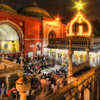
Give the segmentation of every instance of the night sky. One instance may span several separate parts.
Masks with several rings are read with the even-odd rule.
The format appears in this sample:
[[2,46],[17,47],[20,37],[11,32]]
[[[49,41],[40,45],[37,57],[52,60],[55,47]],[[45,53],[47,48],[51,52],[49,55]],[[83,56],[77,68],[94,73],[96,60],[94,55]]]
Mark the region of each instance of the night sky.
[[[73,8],[72,10],[73,4],[72,0],[41,0],[36,0],[38,4],[39,7],[42,8],[46,9],[51,15],[55,15],[59,13],[60,15],[66,17],[64,16],[68,16],[68,17],[74,13],[72,12],[76,12],[75,11]],[[100,12],[99,14],[100,10],[100,0],[83,0],[84,2],[88,2],[87,4],[87,8],[86,6],[84,13],[90,16],[94,16],[98,18],[100,17]],[[11,8],[17,9],[15,10],[20,10],[21,8],[28,7],[32,4],[34,0],[0,0],[1,3],[4,3],[9,5],[13,7]],[[77,1],[75,0],[73,0],[73,1]]]

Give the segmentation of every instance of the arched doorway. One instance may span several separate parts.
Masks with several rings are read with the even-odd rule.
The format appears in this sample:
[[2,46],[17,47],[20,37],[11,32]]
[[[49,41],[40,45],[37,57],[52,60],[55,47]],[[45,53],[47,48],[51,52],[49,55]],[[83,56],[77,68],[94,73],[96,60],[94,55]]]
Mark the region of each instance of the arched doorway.
[[49,45],[50,44],[54,44],[54,41],[53,41],[56,37],[56,35],[54,31],[51,31],[48,36]]
[[51,39],[57,38],[56,37],[56,35],[54,31],[51,31],[49,34],[48,38]]
[[21,47],[20,45],[22,38],[21,34],[22,35],[21,33],[20,35],[21,31],[20,33],[20,28],[18,28],[18,26],[14,24],[14,26],[10,21],[8,22],[1,22],[0,25],[0,53],[7,53],[5,54],[10,53],[17,53],[21,51],[20,48],[21,50],[20,46]]
[[84,91],[84,100],[90,100],[90,92],[88,88],[87,87]]
[[41,55],[41,44],[42,43],[38,42],[36,44],[36,54],[37,56]]

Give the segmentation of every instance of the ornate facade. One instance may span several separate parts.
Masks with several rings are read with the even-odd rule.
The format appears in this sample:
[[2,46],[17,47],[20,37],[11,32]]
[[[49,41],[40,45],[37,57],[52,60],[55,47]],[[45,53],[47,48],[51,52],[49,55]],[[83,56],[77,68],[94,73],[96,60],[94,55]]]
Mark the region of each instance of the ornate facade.
[[[2,4],[3,5],[1,9],[0,10],[0,25],[4,24],[2,29],[1,28],[1,33],[0,35],[2,35],[0,48],[2,49],[1,53],[4,53],[6,48],[6,52],[6,54],[8,50],[8,53],[21,53],[22,49],[24,49],[24,52],[25,56],[29,54],[36,55],[38,53],[42,54],[42,49],[45,44],[45,40],[48,40],[49,33],[51,32],[52,33],[53,31],[56,36],[57,34],[57,37],[60,37],[64,31],[64,26],[61,22],[57,20],[53,20],[53,18],[50,18],[49,14],[44,10],[37,7],[31,7],[23,10],[22,12],[22,14],[24,10],[25,15],[18,14],[13,11],[13,13],[11,9],[11,8],[7,6]],[[14,37],[18,37],[17,41],[16,39],[11,40],[9,39],[3,39],[4,36],[3,31],[4,31],[3,28],[7,27],[6,26],[6,24],[13,29],[12,34],[13,32],[14,31],[16,31],[16,36],[14,36],[12,35],[13,39]],[[10,44],[11,47],[12,45],[12,48],[8,49],[9,46],[9,43],[2,43],[4,40],[8,42],[10,42],[8,41],[14,42]],[[15,51],[11,50],[15,47],[13,45],[16,41],[19,42],[14,44],[17,46],[17,51],[15,48]],[[9,33],[5,36],[9,35],[10,28],[5,32]],[[45,20],[44,17],[48,17],[49,15],[49,18]],[[34,14],[36,15],[31,15],[30,17],[30,14]],[[41,15],[41,13],[43,14],[45,15]],[[7,10],[7,11],[5,10],[6,8]],[[39,13],[40,15],[40,16],[38,15]],[[34,16],[37,15],[39,16]],[[19,46],[16,45],[18,44]],[[6,47],[5,46],[6,44]]]
[[[7,53],[10,54],[19,54],[24,53],[25,56],[41,55],[44,51],[44,48],[46,48],[50,42],[51,43],[53,44],[52,41],[48,41],[53,39],[54,40],[58,39],[57,41],[54,45],[54,47],[58,47],[55,45],[56,44],[62,44],[58,42],[61,38],[65,47],[63,48],[69,48],[65,45],[67,44],[66,33],[66,25],[63,24],[59,19],[60,18],[51,18],[49,14],[45,11],[44,10],[37,7],[34,8],[32,7],[22,10],[23,14],[19,14],[13,10],[13,9],[6,5],[2,5],[4,4],[0,5],[0,50],[1,54]],[[95,69],[93,68],[91,68],[88,70],[83,71],[84,66],[80,68],[78,66],[76,71],[74,73],[70,73],[72,74],[72,79],[70,80],[70,84],[69,84],[62,89],[58,91],[58,95],[63,95],[63,97],[67,100],[98,100],[100,99],[97,94],[97,80],[95,74]],[[58,99],[52,96],[52,99],[50,100],[56,100]],[[79,76],[80,71],[81,71],[85,72],[83,73],[80,75]],[[10,34],[12,38],[11,39],[9,38]],[[65,60],[66,57],[67,56],[63,56]],[[93,94],[96,93],[96,96]],[[8,83],[8,79],[7,77],[7,81]],[[64,51],[63,54],[61,55],[64,55]],[[65,41],[62,40],[65,39]],[[83,43],[82,46],[84,45]],[[58,46],[59,47],[62,45]]]

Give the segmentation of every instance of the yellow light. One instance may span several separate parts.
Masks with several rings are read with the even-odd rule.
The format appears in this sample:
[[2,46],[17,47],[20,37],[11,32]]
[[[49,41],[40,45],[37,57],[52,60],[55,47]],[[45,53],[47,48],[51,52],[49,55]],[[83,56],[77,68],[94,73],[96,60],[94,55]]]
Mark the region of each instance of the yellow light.
[[59,15],[58,17],[55,17],[54,20],[48,20],[50,19],[46,20],[43,21],[43,25],[44,37],[46,39],[48,39],[48,36],[49,32],[53,30],[54,31],[55,31],[58,35],[61,30],[61,23]]
[[83,31],[83,26],[81,24],[79,27],[79,33],[77,34],[82,35]]
[[[66,36],[79,36],[86,37],[90,37],[92,33],[92,26],[88,20],[84,18],[83,14],[81,12],[77,12],[79,13],[71,20],[69,27],[69,34]],[[79,26],[74,28],[78,28],[78,31],[76,35],[74,31],[73,32],[73,27],[76,22],[77,24],[78,22]],[[85,32],[84,32],[82,23],[86,23],[86,24],[88,28],[89,29]]]
[[60,18],[59,17],[55,17],[55,19],[51,21],[45,21],[43,22],[52,26],[59,26],[60,22]]
[[55,18],[56,21],[60,21],[60,18],[58,17]]
[[77,2],[75,2],[75,4],[74,8],[75,8],[79,11],[84,9],[84,7],[86,4],[87,3],[83,3],[81,0]]

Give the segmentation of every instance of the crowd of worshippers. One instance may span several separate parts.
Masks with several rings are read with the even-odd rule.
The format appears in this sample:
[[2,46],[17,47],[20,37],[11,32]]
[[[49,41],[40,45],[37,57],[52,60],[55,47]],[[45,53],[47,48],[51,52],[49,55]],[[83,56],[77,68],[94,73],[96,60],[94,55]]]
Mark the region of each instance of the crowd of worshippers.
[[36,98],[40,96],[42,91],[44,91],[45,96],[51,95],[51,93],[52,93],[56,94],[58,89],[62,88],[67,85],[67,75],[64,73],[60,71],[56,73],[40,74],[42,73],[38,74],[28,75],[23,74],[24,81],[26,84],[27,80],[30,80],[31,82],[31,88],[29,93],[29,97],[30,95],[32,97],[33,95],[35,99]]
[[41,56],[37,57],[37,56],[33,58],[25,58],[24,60],[24,64],[23,68],[24,66],[24,70],[27,74],[27,72],[32,74],[33,73],[36,71],[40,72],[40,69],[43,69],[47,67],[48,65],[48,58],[42,56],[40,57]]
[[[67,74],[64,68],[59,69],[61,70],[56,70],[55,72],[51,72],[47,74],[45,73],[40,72],[44,69],[48,68],[49,67],[53,67],[54,65],[55,64],[50,64],[49,62],[49,58],[45,56],[36,56],[32,58],[28,57],[25,57],[23,60],[23,70],[24,68],[23,74],[24,82],[28,82],[26,81],[29,80],[31,81],[31,88],[29,94],[30,96],[34,96],[34,98],[39,96],[40,95],[42,90],[44,90],[45,94],[48,95],[52,93],[56,93],[56,92],[59,88],[63,88],[63,85],[64,87],[67,83]],[[11,60],[12,60],[14,61],[14,58],[16,58],[15,60],[15,62],[20,64],[21,62],[20,56],[17,56],[13,57],[12,58],[12,59],[10,58],[12,57],[7,57]]]
[[44,69],[48,68],[49,67],[53,67],[53,65],[48,65],[48,58],[41,56],[43,57],[37,57],[33,59],[29,58],[25,59],[26,60],[24,66],[24,70],[23,74],[24,82],[28,82],[26,81],[29,80],[31,81],[31,89],[29,93],[30,96],[34,96],[34,98],[39,96],[40,95],[42,90],[44,89],[44,91],[46,95],[50,95],[52,93],[56,93],[56,92],[59,88],[63,88],[63,86],[67,84],[67,74],[64,69],[64,68],[59,69],[61,70],[56,70],[55,72],[45,73],[40,72]]

